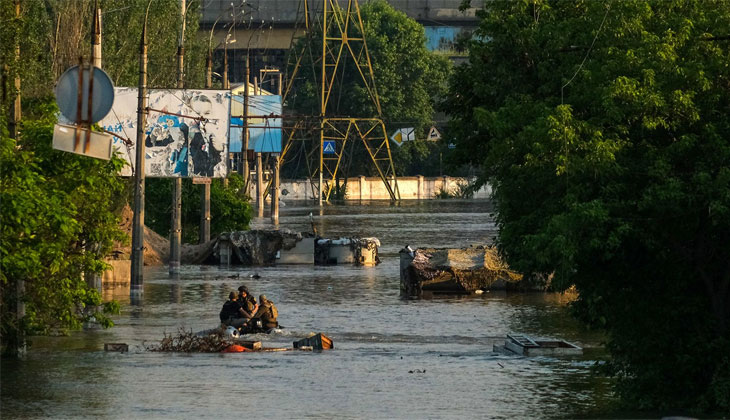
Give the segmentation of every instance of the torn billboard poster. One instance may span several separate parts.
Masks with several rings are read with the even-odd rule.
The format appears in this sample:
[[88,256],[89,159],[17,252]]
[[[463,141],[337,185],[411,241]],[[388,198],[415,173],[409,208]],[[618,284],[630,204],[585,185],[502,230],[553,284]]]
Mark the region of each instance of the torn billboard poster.
[[[225,90],[159,89],[149,89],[148,112],[145,130],[145,174],[149,177],[225,177],[227,173],[228,138],[230,113],[230,92]],[[121,176],[132,176],[135,158],[137,139],[137,106],[138,96],[136,88],[115,88],[115,99],[111,111],[99,123],[105,130],[131,140],[132,146],[126,146],[120,138],[114,138],[114,146],[119,155],[129,163],[122,171]]]
[[[281,96],[277,95],[254,95],[249,97],[249,139],[248,150],[264,153],[280,153],[282,149],[282,121],[280,117],[282,113]],[[241,152],[242,147],[243,107],[244,96],[234,95],[232,101],[232,109],[230,147],[231,152]]]

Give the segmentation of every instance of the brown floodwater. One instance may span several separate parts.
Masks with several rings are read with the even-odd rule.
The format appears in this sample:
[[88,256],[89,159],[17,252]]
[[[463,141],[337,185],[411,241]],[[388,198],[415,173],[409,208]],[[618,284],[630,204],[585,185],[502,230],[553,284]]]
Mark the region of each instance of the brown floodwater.
[[[404,247],[458,247],[491,242],[496,233],[488,200],[432,200],[391,205],[383,202],[325,206],[322,210],[308,203],[290,203],[282,208],[281,228],[310,230],[309,213],[313,211],[315,224],[323,236],[375,236],[381,240],[381,264],[375,267],[282,265],[267,267],[184,266],[177,277],[169,277],[166,267],[146,268],[143,299],[132,304],[126,294],[121,295],[122,310],[113,329],[79,331],[68,337],[36,337],[25,361],[2,360],[1,418],[226,418],[250,416],[273,418],[502,418],[569,417],[602,415],[610,401],[609,382],[593,372],[592,366],[602,359],[601,336],[584,328],[568,314],[566,298],[557,294],[487,293],[477,296],[451,296],[420,300],[404,300],[399,297],[398,250]],[[170,354],[145,351],[145,345],[156,344],[164,335],[182,329],[196,331],[216,327],[219,310],[229,291],[245,283],[255,295],[265,294],[277,304],[282,332],[257,336],[267,346],[291,346],[293,341],[313,332],[323,332],[335,341],[333,351],[225,354]],[[568,340],[586,348],[584,356],[576,358],[546,357],[529,358],[500,355],[491,350],[510,332]],[[104,353],[104,343],[129,343],[129,353]]]

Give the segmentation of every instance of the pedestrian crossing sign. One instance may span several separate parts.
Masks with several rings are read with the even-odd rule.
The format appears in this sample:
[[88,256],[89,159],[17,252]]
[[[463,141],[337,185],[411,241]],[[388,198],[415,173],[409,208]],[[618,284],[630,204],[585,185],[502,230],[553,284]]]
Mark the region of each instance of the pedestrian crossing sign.
[[336,153],[335,148],[335,141],[331,140],[328,140],[323,142],[323,154],[334,154]]

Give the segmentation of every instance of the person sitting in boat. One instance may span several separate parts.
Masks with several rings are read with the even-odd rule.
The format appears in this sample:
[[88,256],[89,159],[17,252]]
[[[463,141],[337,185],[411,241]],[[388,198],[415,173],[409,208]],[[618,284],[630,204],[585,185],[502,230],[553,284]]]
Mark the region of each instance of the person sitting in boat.
[[[239,328],[245,325],[251,315],[246,313],[237,299],[237,295],[233,290],[229,294],[229,300],[224,303],[219,315],[220,320],[224,325]],[[246,315],[250,315],[247,318]]]
[[259,310],[259,306],[254,297],[249,293],[248,289],[244,284],[238,288],[239,294],[238,300],[240,304],[243,309],[247,314],[247,318],[252,318],[254,314]]
[[273,302],[267,299],[265,295],[260,295],[259,300],[259,308],[254,317],[261,319],[262,327],[266,329],[278,328],[277,316],[278,318],[278,311]]

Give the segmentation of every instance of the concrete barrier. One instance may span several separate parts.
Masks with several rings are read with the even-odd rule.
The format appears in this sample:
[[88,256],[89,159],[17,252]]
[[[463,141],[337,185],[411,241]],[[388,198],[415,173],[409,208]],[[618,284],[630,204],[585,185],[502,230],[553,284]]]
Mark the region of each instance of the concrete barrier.
[[111,266],[111,268],[103,272],[101,277],[102,287],[102,297],[103,301],[118,300],[126,301],[129,295],[131,272],[131,260],[106,260],[105,262]]
[[[476,178],[452,177],[447,176],[439,177],[432,177],[414,176],[412,177],[398,177],[398,183],[401,199],[408,200],[435,199],[440,192],[444,191],[452,195],[457,195],[462,188],[473,183]],[[380,177],[370,177],[358,176],[341,180],[341,186],[346,184],[345,200],[387,200],[391,198]],[[282,200],[300,200],[317,199],[316,186],[314,190],[308,178],[300,180],[286,180],[281,182],[281,194]],[[491,193],[491,188],[486,184],[475,192],[472,198],[487,199]],[[389,183],[394,187],[394,180]]]

